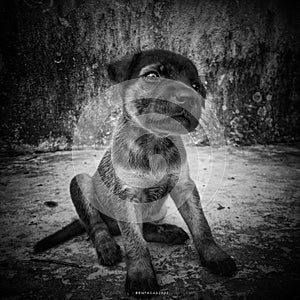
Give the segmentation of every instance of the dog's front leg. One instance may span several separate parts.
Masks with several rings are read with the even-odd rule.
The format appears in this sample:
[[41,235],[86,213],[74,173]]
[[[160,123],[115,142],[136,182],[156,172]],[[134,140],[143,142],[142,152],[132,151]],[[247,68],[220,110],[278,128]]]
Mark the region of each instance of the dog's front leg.
[[177,184],[170,194],[178,208],[192,235],[194,243],[199,254],[202,264],[216,274],[231,276],[236,272],[236,266],[234,260],[215,243],[209,226],[200,203],[200,197],[194,182],[187,176],[187,178],[181,182]]
[[134,203],[130,201],[122,201],[116,209],[118,216],[118,222],[124,242],[127,273],[125,287],[127,294],[142,298],[148,296],[152,293],[156,292],[159,288],[156,277],[155,272],[153,268],[149,251],[147,244],[142,235],[142,225],[139,213],[134,209]]

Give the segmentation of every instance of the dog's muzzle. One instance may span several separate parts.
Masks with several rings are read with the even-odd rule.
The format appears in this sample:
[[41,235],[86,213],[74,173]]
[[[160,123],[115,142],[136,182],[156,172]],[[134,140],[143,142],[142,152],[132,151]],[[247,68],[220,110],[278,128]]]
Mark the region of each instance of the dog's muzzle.
[[201,115],[201,107],[203,102],[201,96],[192,88],[183,82],[166,79],[162,79],[154,86],[146,88],[147,92],[140,92],[146,89],[141,87],[144,83],[143,80],[140,87],[138,82],[135,89],[136,93],[125,100],[128,113],[144,127],[156,131],[183,134],[193,131],[197,127],[199,123],[198,121]]

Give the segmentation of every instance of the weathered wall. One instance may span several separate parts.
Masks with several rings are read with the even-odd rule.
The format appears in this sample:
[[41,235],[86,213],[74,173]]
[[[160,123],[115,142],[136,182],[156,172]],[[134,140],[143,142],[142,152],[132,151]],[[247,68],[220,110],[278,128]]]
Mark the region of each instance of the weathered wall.
[[139,49],[146,49],[155,47],[169,49],[189,56],[196,64],[202,76],[206,78],[208,90],[211,94],[219,119],[225,127],[227,140],[234,143],[264,143],[278,141],[287,141],[299,137],[300,128],[299,115],[300,100],[299,61],[299,10],[294,3],[287,1],[222,0],[218,1],[149,1],[67,0],[45,1],[41,4],[34,0],[16,0],[7,2],[1,12],[4,46],[0,52],[1,111],[1,135],[4,141],[11,143],[39,144],[46,141],[64,145],[71,140],[73,126],[85,101],[109,85],[105,71],[105,65],[108,61]]

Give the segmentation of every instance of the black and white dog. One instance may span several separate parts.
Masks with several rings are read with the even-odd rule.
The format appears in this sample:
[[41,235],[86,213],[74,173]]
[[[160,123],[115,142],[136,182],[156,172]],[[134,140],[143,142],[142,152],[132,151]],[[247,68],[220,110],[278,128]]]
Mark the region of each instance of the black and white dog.
[[[154,206],[156,211],[162,206],[167,195],[171,196],[189,229],[202,264],[214,273],[224,275],[233,275],[236,271],[236,265],[232,258],[217,245],[212,236],[211,231],[201,207],[200,198],[195,184],[190,177],[185,150],[180,135],[193,131],[198,124],[204,104],[205,92],[196,68],[192,62],[184,56],[168,51],[155,49],[137,53],[112,63],[108,67],[108,74],[111,80],[118,84],[125,81],[121,94],[124,109],[118,122],[110,147],[104,155],[96,172],[92,177],[86,174],[79,174],[71,181],[70,190],[72,199],[80,219],[36,244],[35,248],[36,252],[45,250],[84,231],[87,232],[95,247],[101,264],[111,265],[121,260],[121,250],[111,235],[122,234],[124,240],[127,275],[125,287],[128,294],[148,297],[156,292],[159,288],[146,242],[158,242],[174,244],[183,244],[188,236],[182,229],[174,225],[151,222],[150,216]],[[110,213],[106,213],[104,208],[110,208]]]

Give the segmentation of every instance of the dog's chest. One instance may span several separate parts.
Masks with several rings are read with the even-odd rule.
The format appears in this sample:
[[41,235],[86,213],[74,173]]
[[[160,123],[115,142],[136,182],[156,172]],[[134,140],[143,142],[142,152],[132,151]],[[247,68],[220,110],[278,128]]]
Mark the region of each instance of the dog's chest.
[[138,152],[124,152],[122,157],[123,161],[112,159],[111,151],[106,152],[101,162],[97,171],[101,179],[109,189],[111,193],[115,194],[122,199],[128,199],[129,194],[143,195],[138,199],[142,202],[148,202],[155,201],[164,197],[171,191],[178,181],[181,167],[181,163],[179,153],[173,149],[174,153],[169,150],[157,147],[157,146],[151,149],[146,147],[135,149]]
[[119,168],[116,172],[122,188],[131,191],[136,194],[143,195],[142,199],[139,200],[142,202],[148,202],[155,201],[164,197],[172,190],[178,181],[179,177],[179,172],[172,170],[172,172],[165,173],[161,172],[154,173],[152,172],[138,172],[135,170],[128,170]]
[[142,202],[150,202],[155,201],[164,197],[171,191],[176,184],[179,178],[181,164],[180,159],[174,152],[173,154],[159,153],[150,151],[147,153],[139,153],[138,155],[130,157],[129,164],[125,165],[119,165],[115,166],[115,171],[122,188],[128,189],[142,196],[140,200]]
[[182,158],[178,149],[174,143],[170,139],[166,138],[161,140],[157,140],[150,137],[149,138],[145,135],[130,145],[129,149],[124,156],[126,167],[134,172],[136,171],[139,172],[148,173],[152,176],[158,178],[165,174],[177,169],[180,168]]

